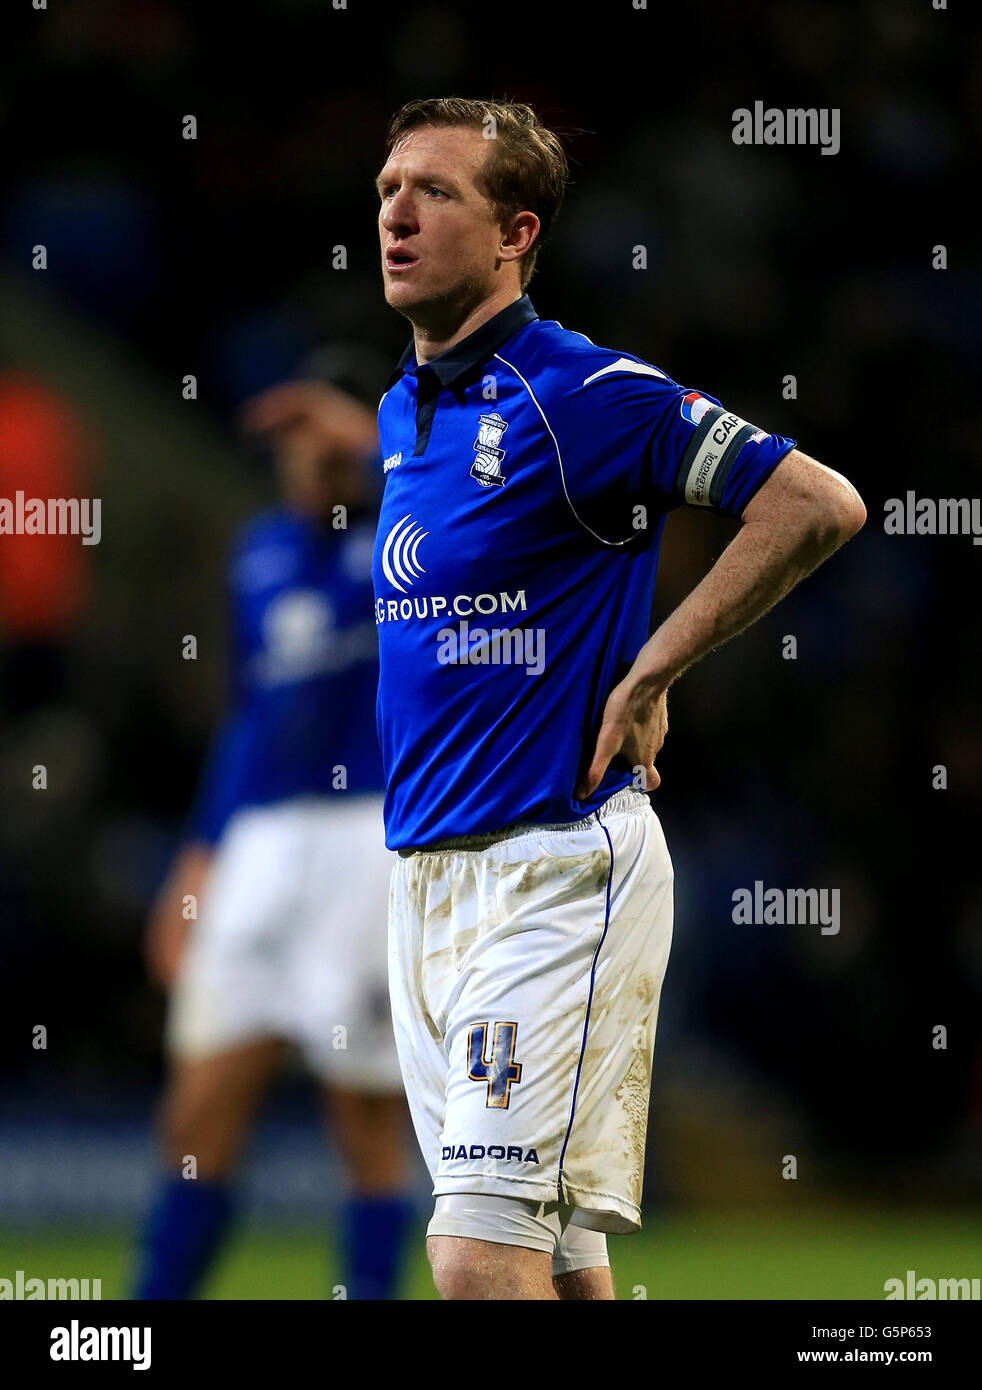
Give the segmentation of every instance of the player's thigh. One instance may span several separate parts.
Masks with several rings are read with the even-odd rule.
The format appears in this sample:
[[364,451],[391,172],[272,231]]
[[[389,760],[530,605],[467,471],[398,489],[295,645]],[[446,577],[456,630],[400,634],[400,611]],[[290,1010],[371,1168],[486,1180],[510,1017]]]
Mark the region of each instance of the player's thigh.
[[[576,1220],[597,1220],[602,1231],[637,1228],[654,1013],[670,940],[671,867],[658,825],[645,799],[628,814],[568,833],[552,832],[496,847],[483,866],[484,882],[476,884],[475,930],[453,979],[447,977],[446,1047],[449,1057],[446,1111],[435,1192],[509,1193],[540,1201],[560,1201],[595,1213]],[[465,894],[454,894],[455,910]]]
[[[615,1297],[606,1236],[602,1232],[577,1226],[568,1218],[553,1258],[552,1269],[554,1286],[558,1296],[562,1301],[611,1300]],[[567,1217],[572,1218],[573,1209],[567,1206],[562,1209]]]
[[341,1153],[355,1190],[365,1193],[397,1192],[403,1190],[409,1177],[407,1142],[408,1115],[405,1097],[400,1084],[397,1092],[375,1093],[350,1089],[325,1082],[322,1086],[322,1098],[329,1132]]
[[555,1301],[557,1296],[552,1279],[551,1255],[543,1251],[478,1239],[436,1235],[427,1237],[427,1250],[435,1285],[442,1298],[449,1301],[530,1301]]
[[[550,834],[521,837],[492,846],[485,854],[466,852],[452,855],[439,869],[450,909],[443,919],[435,909],[428,914],[423,980],[447,1053],[446,1104],[434,1191],[439,1196],[466,1192],[515,1197],[538,1203],[560,1201],[561,1154],[591,985],[591,965],[605,930],[605,892],[611,866],[606,842],[596,827],[563,839]],[[429,899],[440,902],[434,886]]]
[[179,1164],[194,1156],[200,1177],[225,1166],[239,1149],[250,1122],[271,1081],[282,1064],[285,1047],[281,1040],[264,1036],[202,1057],[177,1055],[172,1058],[160,1112],[161,1137],[168,1159]]
[[[593,964],[591,994],[584,1014],[582,1042],[562,1160],[563,1198],[574,1206],[573,1223],[610,1232],[635,1230],[639,1228],[648,1116],[658,1010],[672,942],[674,873],[661,825],[649,805],[628,811],[602,816],[601,826],[609,841],[612,867],[607,928]],[[619,804],[630,798],[623,792]]]
[[257,1039],[282,1035],[284,1021],[290,1017],[288,986],[289,939],[297,911],[296,894],[302,847],[290,806],[249,810],[234,818],[222,839],[191,932],[189,944],[168,1003],[164,1045],[171,1057],[205,1058]]
[[[453,1193],[438,1196],[427,1232],[428,1238],[452,1240],[454,1244],[432,1248],[443,1251],[441,1259],[466,1266],[489,1259],[489,1247],[503,1270],[526,1267],[529,1251],[549,1259],[551,1276],[561,1297],[602,1297],[609,1286],[609,1259],[604,1234],[571,1225],[572,1207],[556,1202],[544,1203],[487,1193]],[[570,1279],[575,1272],[581,1279]]]
[[613,1301],[615,1297],[612,1274],[609,1267],[591,1267],[561,1275],[554,1275],[553,1282],[558,1298],[563,1301]]
[[360,1094],[386,1096],[403,1091],[393,1032],[388,982],[388,903],[393,854],[385,848],[381,798],[359,797],[340,805],[312,802],[307,817],[307,848],[301,917],[293,934],[289,970],[294,1011],[293,1028],[308,1062],[325,1084]]
[[405,1093],[419,1147],[431,1176],[435,1175],[439,1160],[448,1065],[442,1033],[433,1018],[423,989],[425,900],[426,875],[419,855],[406,857],[394,856],[388,903],[388,973],[393,1029]]

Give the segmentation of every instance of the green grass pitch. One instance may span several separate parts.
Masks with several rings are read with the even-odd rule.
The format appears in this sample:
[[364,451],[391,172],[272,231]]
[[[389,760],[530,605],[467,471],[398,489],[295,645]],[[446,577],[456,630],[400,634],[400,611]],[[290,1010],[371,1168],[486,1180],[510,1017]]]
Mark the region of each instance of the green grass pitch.
[[[813,1214],[763,1215],[691,1212],[651,1216],[639,1236],[612,1237],[609,1243],[619,1299],[884,1299],[884,1281],[913,1269],[920,1275],[969,1277],[982,1275],[982,1238],[977,1221],[958,1214],[899,1213],[830,1209]],[[310,1230],[273,1232],[245,1227],[229,1242],[203,1296],[214,1300],[324,1299],[341,1279],[330,1230],[319,1237]],[[0,1276],[11,1278],[19,1267],[27,1277],[101,1277],[103,1299],[126,1297],[132,1261],[132,1233],[124,1231],[69,1231],[47,1228],[33,1232],[0,1231]],[[415,1237],[402,1296],[411,1299],[435,1299],[423,1248],[423,1227]]]

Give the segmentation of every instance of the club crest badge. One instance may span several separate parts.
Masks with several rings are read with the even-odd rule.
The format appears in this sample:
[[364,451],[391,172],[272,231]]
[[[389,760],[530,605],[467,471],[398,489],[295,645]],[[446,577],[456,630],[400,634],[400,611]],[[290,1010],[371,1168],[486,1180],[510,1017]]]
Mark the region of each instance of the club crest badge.
[[501,470],[501,463],[507,452],[500,448],[500,441],[509,424],[496,412],[481,416],[478,435],[474,443],[475,457],[469,475],[474,478],[484,487],[503,486],[507,480]]

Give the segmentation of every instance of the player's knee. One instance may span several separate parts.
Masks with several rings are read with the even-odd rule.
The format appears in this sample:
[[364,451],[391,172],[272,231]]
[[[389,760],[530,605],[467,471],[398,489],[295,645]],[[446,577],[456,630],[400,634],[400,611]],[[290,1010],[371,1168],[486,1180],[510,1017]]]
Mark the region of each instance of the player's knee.
[[324,1096],[329,1126],[347,1167],[355,1190],[363,1195],[403,1192],[409,1177],[407,1146],[405,1140],[406,1111],[404,1095],[363,1093],[325,1085]]
[[174,1087],[165,1095],[158,1117],[158,1139],[166,1164],[183,1172],[190,1170],[195,1177],[212,1179],[226,1176],[235,1163],[236,1136],[232,1127],[223,1123],[220,1105],[204,1103],[203,1098],[179,1087]]
[[194,1116],[177,1107],[170,1107],[162,1114],[159,1126],[160,1146],[167,1166],[185,1170],[192,1162],[194,1176],[201,1177],[218,1176],[216,1169],[222,1168],[215,1135],[208,1133],[207,1128],[196,1122]]

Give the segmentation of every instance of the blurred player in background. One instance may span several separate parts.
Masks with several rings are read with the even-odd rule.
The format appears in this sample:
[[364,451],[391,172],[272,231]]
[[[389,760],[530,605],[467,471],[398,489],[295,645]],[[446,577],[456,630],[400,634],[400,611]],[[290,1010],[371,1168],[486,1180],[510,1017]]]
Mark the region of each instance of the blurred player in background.
[[[145,946],[151,975],[170,993],[167,1025],[168,1079],[160,1117],[167,1175],[147,1220],[135,1297],[147,1299],[194,1297],[229,1228],[239,1155],[263,1096],[284,1061],[284,1045],[295,1043],[321,1083],[326,1117],[351,1181],[342,1220],[343,1274],[348,1298],[395,1298],[405,1234],[410,1219],[405,1104],[392,1034],[386,975],[387,891],[392,862],[383,839],[381,767],[375,723],[377,656],[370,569],[377,503],[368,459],[377,457],[376,415],[348,392],[311,380],[284,384],[254,399],[245,411],[245,427],[274,446],[285,505],[259,517],[244,529],[233,546],[229,571],[234,684],[231,708],[211,748],[186,839],[152,913]],[[198,899],[197,921],[184,916],[188,894]],[[196,1160],[196,1179],[184,1177],[188,1155]]]

